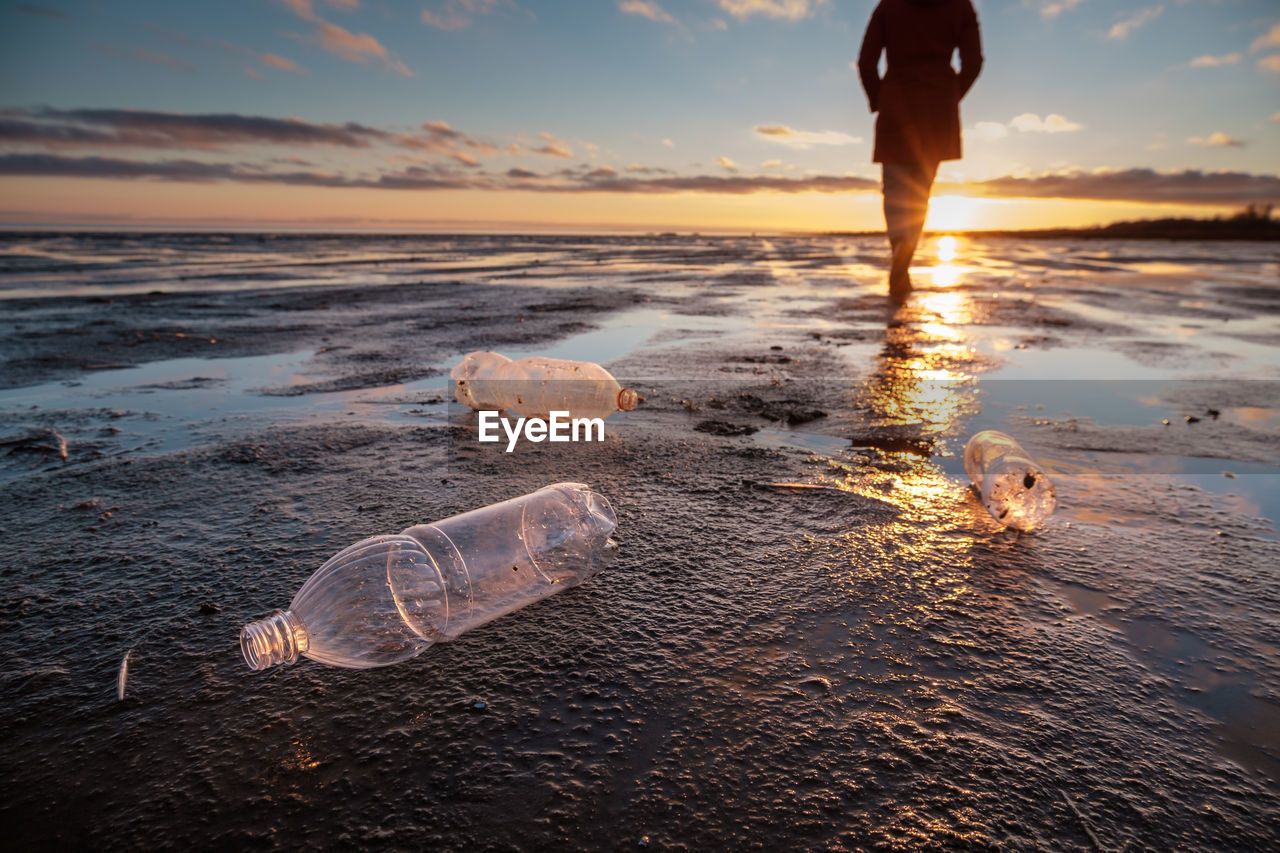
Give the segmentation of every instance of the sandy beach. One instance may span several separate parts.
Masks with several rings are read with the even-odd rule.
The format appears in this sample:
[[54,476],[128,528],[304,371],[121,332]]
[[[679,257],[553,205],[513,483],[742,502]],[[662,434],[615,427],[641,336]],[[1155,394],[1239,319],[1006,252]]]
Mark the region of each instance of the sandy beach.
[[[4,752],[0,812],[14,848],[395,846],[452,849],[1268,849],[1280,840],[1280,258],[1275,243],[929,238],[915,261],[916,293],[898,310],[885,300],[883,238],[791,236],[411,236],[5,232],[0,239],[0,537],[3,543]],[[348,672],[307,661],[261,674],[247,670],[236,642],[241,625],[281,606],[329,555],[353,542],[525,493],[555,481],[589,482],[618,512],[616,562],[592,580],[392,668]],[[610,418],[602,445],[480,445],[473,413],[453,403],[446,373],[466,351],[596,360],[645,397],[640,408]],[[1055,479],[1060,507],[1043,531],[1019,536],[997,526],[969,487],[959,456],[970,434],[989,427],[1013,433]],[[131,651],[125,699],[117,700],[117,670]]]

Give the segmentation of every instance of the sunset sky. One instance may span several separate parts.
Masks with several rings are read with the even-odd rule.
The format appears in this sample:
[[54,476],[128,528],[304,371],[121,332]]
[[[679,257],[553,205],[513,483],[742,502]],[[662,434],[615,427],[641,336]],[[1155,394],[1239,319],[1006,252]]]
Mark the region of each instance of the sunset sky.
[[[419,0],[269,0],[203,3],[49,1],[0,6],[0,224],[42,224],[561,230],[856,230],[881,228],[878,166],[870,162],[873,124],[853,66],[873,0]],[[962,107],[965,159],[943,164],[930,223],[935,228],[1040,227],[1170,215],[1210,215],[1280,198],[1280,5],[1273,0],[975,0],[984,39],[986,68]]]

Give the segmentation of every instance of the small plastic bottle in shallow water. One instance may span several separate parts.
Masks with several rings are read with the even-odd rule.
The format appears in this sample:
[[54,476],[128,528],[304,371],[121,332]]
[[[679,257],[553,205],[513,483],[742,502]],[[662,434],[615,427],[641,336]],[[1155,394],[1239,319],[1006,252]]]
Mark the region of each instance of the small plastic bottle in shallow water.
[[1020,530],[1031,530],[1041,525],[1053,512],[1057,504],[1054,486],[1042,469],[1033,461],[1013,438],[1003,432],[988,430],[975,434],[967,443],[964,454],[964,467],[990,513],[1001,523]]
[[430,524],[414,526],[397,535],[375,536],[352,545],[328,560],[303,586],[288,607],[241,629],[240,647],[250,669],[261,670],[305,656],[330,666],[368,668],[389,665],[416,656],[434,643],[454,639],[463,632],[586,580],[603,568],[616,521],[610,502],[584,484],[559,483],[519,497]]
[[588,418],[606,418],[618,411],[631,411],[639,403],[639,395],[633,390],[623,388],[607,370],[595,363],[540,357],[529,357],[513,361],[495,352],[477,351],[467,355],[449,374],[456,384],[455,399],[475,410],[506,410],[525,417],[548,417],[552,411],[568,411],[571,417]]

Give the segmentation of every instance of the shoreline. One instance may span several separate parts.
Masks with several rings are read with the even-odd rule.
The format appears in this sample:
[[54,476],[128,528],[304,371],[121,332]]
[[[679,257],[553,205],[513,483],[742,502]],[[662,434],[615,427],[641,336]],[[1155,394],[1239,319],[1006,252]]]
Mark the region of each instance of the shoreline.
[[[523,237],[533,239],[582,239],[620,237],[624,238],[681,239],[742,237],[801,238],[885,238],[884,230],[824,231],[709,229],[692,230],[643,228],[593,230],[580,228],[532,230],[528,227],[457,229],[416,228],[299,226],[256,226],[197,225],[185,226],[82,224],[60,225],[2,224],[0,233],[28,236],[75,234],[177,234],[250,236],[254,235],[370,237],[401,237],[443,239],[502,237]],[[928,229],[924,237],[951,235],[977,239],[1012,238],[1043,240],[1068,239],[1094,239],[1183,241],[1280,242],[1280,220],[1264,219],[1243,228],[1228,218],[1119,221],[1097,226],[1014,229]]]

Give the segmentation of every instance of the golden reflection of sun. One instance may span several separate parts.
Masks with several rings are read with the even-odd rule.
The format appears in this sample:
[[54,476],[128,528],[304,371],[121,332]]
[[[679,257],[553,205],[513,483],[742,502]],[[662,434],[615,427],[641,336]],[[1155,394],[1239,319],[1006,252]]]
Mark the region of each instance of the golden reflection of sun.
[[939,263],[932,268],[932,278],[934,286],[940,288],[951,288],[960,282],[963,267],[955,263],[961,248],[961,241],[953,236],[947,235],[939,238],[936,245],[936,255]]
[[937,256],[939,261],[946,263],[954,261],[957,255],[958,243],[957,239],[953,236],[948,235],[940,238],[937,245]]
[[932,315],[931,322],[940,323],[952,326],[972,324],[975,320],[972,302],[965,294],[957,292],[935,292],[921,295],[920,303],[922,308]]
[[961,275],[961,268],[957,266],[949,264],[945,264],[933,268],[932,273],[932,277],[933,285],[938,288],[949,288],[954,286],[960,281]]

